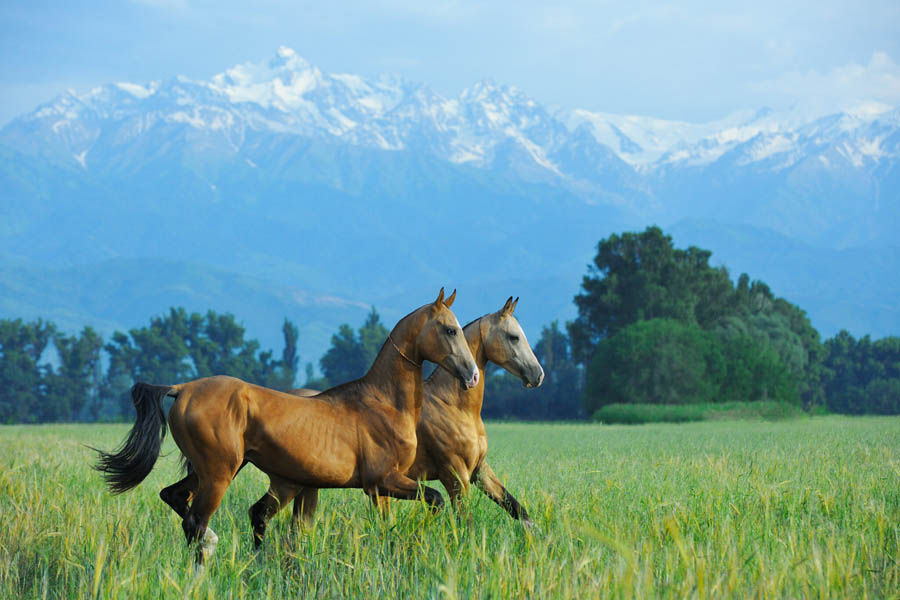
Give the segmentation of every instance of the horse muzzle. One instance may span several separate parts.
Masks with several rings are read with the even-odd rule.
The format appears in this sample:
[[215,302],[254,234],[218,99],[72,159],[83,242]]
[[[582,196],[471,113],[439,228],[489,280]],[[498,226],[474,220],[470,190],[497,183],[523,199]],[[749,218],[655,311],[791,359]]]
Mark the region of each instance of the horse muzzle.
[[541,366],[536,374],[532,373],[522,378],[524,387],[531,389],[539,387],[542,383],[545,375]]
[[479,381],[480,375],[479,371],[476,367],[472,373],[469,379],[467,381],[464,376],[459,377],[466,389],[470,389],[476,387]]

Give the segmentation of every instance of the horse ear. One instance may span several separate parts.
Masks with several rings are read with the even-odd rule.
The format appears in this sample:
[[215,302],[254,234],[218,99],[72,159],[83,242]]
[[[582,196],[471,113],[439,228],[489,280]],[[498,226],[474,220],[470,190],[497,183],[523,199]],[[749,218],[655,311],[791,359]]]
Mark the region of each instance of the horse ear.
[[510,308],[510,314],[514,313],[516,307],[519,300],[519,297],[516,297],[512,304]]
[[450,296],[446,299],[443,302],[446,307],[449,308],[451,307],[455,299],[456,293],[456,289],[454,289]]
[[439,292],[438,296],[434,303],[434,307],[436,308],[440,308],[443,302],[444,296],[444,288],[442,287]]
[[504,319],[510,315],[512,311],[513,303],[513,298],[511,295],[499,312],[501,319]]

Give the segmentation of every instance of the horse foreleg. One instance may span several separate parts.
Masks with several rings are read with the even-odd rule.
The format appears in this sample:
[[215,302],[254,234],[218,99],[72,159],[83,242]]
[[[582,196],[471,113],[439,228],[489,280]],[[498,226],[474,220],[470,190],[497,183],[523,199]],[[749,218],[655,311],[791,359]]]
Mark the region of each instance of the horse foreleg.
[[439,478],[448,493],[451,503],[457,511],[458,516],[465,517],[471,523],[471,516],[463,508],[460,503],[460,499],[468,493],[470,482],[465,469],[456,470],[455,468],[443,469],[440,474]]
[[265,495],[252,506],[249,512],[255,547],[260,548],[269,519],[291,501],[301,489],[294,484],[270,477],[270,486]]
[[291,525],[294,529],[299,525],[301,521],[307,525],[311,524],[313,520],[318,501],[318,488],[301,488],[294,500],[292,514]]
[[533,525],[533,521],[529,517],[526,510],[509,492],[501,483],[486,461],[479,466],[473,475],[474,482],[478,488],[496,503],[509,513],[513,518],[521,520],[526,525]]
[[[364,490],[371,497],[378,497],[382,496],[408,500],[415,500],[419,498],[419,487],[416,481],[395,471],[390,473],[380,482],[374,486],[368,487]],[[443,497],[437,490],[427,487],[422,487],[422,497],[434,513],[444,505]]]
[[380,493],[375,493],[370,495],[374,508],[382,518],[387,518],[390,513],[390,498]]
[[457,507],[460,497],[468,492],[470,482],[469,478],[464,469],[458,470],[454,467],[440,471],[439,479],[447,491],[452,504]]

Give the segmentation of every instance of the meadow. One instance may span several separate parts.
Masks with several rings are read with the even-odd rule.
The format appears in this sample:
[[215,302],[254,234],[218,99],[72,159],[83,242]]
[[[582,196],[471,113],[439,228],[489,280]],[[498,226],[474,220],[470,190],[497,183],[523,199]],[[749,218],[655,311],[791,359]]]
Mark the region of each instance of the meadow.
[[178,518],[156,496],[161,488],[178,477],[177,453],[169,438],[154,472],[137,489],[117,497],[107,492],[98,473],[88,468],[94,457],[85,445],[113,448],[129,429],[123,425],[0,426],[0,598],[280,598],[291,597],[504,598],[685,597],[710,598],[899,598],[900,578],[900,418],[853,418],[830,416],[778,421],[730,421],[632,426],[489,423],[490,463],[512,492],[528,509],[538,526],[528,531],[475,490],[460,511],[447,510],[432,516],[421,502],[394,502],[390,516],[382,520],[359,490],[324,490],[316,523],[295,534],[289,529],[287,509],[272,520],[262,551],[253,549],[246,509],[266,490],[266,479],[250,466],[234,481],[211,524],[221,541],[205,575],[195,579]]

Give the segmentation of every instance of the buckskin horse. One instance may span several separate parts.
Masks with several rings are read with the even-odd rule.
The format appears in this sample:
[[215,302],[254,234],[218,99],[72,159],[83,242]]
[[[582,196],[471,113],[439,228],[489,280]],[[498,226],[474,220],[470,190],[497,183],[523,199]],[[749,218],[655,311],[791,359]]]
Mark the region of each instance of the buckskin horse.
[[[408,314],[393,328],[369,371],[360,379],[334,387],[313,397],[300,398],[222,375],[175,385],[163,386],[138,383],[131,390],[137,414],[135,423],[122,446],[114,454],[101,451],[95,468],[102,472],[111,491],[119,494],[135,487],[150,473],[158,457],[167,423],[160,404],[167,395],[176,398],[167,416],[173,439],[190,466],[187,477],[161,491],[160,496],[183,518],[182,525],[189,546],[197,541],[197,563],[201,568],[219,540],[208,524],[231,481],[246,461],[266,472],[274,486],[289,484],[318,488],[362,488],[376,504],[384,496],[410,500],[419,497],[418,483],[404,474],[415,461],[416,427],[423,400],[423,360],[435,362],[459,379],[462,385],[471,389],[480,382],[480,373],[455,315],[450,310],[456,291],[445,300],[443,287],[435,301]],[[426,486],[421,494],[434,511],[444,503],[440,493]]]
[[[532,524],[524,507],[507,491],[486,461],[487,437],[481,414],[484,392],[484,371],[489,360],[522,379],[524,385],[529,388],[541,386],[544,376],[543,369],[535,357],[520,325],[513,313],[518,301],[510,297],[499,311],[486,315],[467,324],[463,329],[466,341],[475,359],[480,375],[478,384],[473,387],[460,386],[455,377],[443,369],[437,368],[425,383],[423,408],[417,427],[417,443],[415,460],[407,473],[408,477],[419,480],[440,480],[454,503],[473,483],[491,499],[515,518],[528,525]],[[269,491],[249,510],[255,545],[260,546],[268,520],[292,499],[294,499],[292,523],[311,520],[318,502],[318,488],[297,486],[283,479],[271,481]],[[313,397],[320,392],[301,387],[290,392],[296,396]]]

